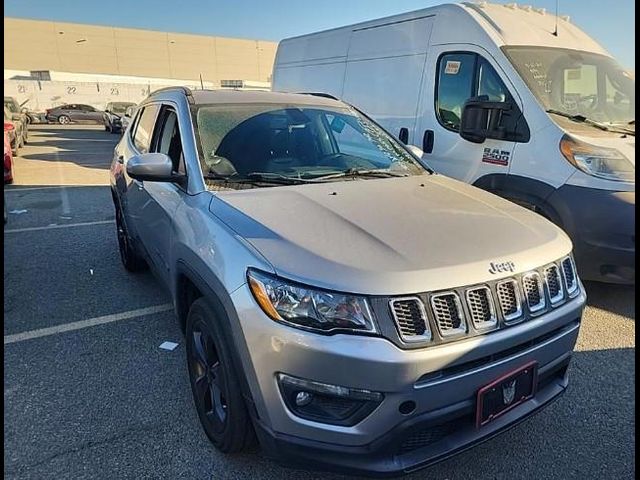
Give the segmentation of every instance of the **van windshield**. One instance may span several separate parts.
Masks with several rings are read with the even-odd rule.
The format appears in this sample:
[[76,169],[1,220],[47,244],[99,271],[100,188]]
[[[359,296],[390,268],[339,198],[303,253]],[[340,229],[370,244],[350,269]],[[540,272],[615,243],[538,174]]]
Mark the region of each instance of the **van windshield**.
[[515,46],[502,48],[527,85],[545,109],[563,113],[573,116],[580,116],[592,121],[604,124],[623,125],[629,128],[634,128],[635,112],[635,79],[616,62],[613,58],[598,54],[566,49],[531,46]]
[[428,172],[401,144],[364,116],[349,108],[326,108],[304,105],[254,104],[199,105],[193,109],[204,177],[208,180],[248,184],[298,183],[322,181],[337,181],[358,176],[362,178],[419,175]]

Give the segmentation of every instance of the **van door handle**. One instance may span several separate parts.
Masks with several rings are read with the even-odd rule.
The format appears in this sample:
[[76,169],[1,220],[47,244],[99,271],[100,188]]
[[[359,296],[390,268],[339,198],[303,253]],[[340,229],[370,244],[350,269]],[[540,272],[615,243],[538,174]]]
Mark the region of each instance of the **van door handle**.
[[404,127],[400,128],[398,139],[404,144],[406,145],[408,142],[408,137],[409,133],[408,128]]
[[423,144],[422,149],[424,153],[432,153],[433,149],[434,141],[434,131],[432,130],[425,130],[423,137]]

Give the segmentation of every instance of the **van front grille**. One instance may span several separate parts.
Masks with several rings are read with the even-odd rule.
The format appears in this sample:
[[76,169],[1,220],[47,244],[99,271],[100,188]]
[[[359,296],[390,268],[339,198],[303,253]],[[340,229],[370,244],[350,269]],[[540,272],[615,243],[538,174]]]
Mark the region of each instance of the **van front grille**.
[[467,298],[467,303],[472,321],[475,327],[479,329],[483,329],[495,327],[497,324],[497,318],[490,289],[485,286],[467,290],[466,294]]
[[444,337],[451,336],[460,334],[466,332],[466,326],[460,300],[457,293],[453,292],[448,292],[435,295],[431,297],[431,304],[433,311],[436,324],[440,333]]
[[404,298],[394,299],[390,301],[390,307],[401,337],[404,341],[427,341],[431,339],[431,334],[425,310],[424,305],[420,299],[411,297],[412,298]]

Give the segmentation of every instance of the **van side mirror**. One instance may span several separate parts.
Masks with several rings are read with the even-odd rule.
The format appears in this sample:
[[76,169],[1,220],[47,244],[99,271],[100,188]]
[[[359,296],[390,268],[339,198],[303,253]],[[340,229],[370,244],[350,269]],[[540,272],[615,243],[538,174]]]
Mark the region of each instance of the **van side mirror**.
[[161,153],[146,153],[133,156],[128,161],[126,165],[126,172],[131,178],[142,181],[169,182],[174,182],[182,184],[186,179],[186,175],[177,174],[173,172],[173,163],[168,155]]
[[463,107],[459,129],[459,133],[462,138],[474,143],[483,143],[487,138],[511,141],[516,141],[516,134],[515,129],[506,126],[503,117],[513,109],[513,104],[510,102],[489,101],[487,95],[473,97],[466,101]]

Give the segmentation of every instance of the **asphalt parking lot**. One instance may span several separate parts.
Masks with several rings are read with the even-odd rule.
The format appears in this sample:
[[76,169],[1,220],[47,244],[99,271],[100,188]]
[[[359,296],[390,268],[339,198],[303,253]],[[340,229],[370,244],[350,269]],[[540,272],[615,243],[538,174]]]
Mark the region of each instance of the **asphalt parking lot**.
[[[4,232],[4,478],[117,478],[278,479],[299,480],[347,478],[341,476],[283,468],[263,457],[258,451],[226,457],[212,448],[199,424],[189,389],[182,335],[170,307],[168,296],[150,274],[128,275],[119,262],[112,205],[108,185],[108,167],[113,147],[120,136],[107,133],[100,126],[31,126],[29,145],[22,149],[15,163],[15,183],[5,187],[9,216]],[[586,285],[589,301],[570,373],[570,387],[565,395],[538,415],[502,435],[440,464],[406,477],[410,479],[500,479],[635,478],[635,300],[633,288],[590,283]],[[173,352],[158,348],[164,340],[180,344]]]

